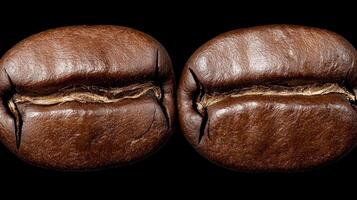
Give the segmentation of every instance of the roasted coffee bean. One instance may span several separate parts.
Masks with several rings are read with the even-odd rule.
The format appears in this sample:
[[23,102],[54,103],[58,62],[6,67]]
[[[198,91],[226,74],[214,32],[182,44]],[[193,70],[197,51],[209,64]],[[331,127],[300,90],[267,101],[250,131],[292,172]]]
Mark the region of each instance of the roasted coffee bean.
[[178,99],[179,119],[182,130],[189,141],[199,153],[213,162],[228,168],[241,171],[286,171],[303,170],[326,164],[339,158],[351,150],[356,145],[357,133],[356,95],[357,89],[357,53],[350,43],[337,34],[322,29],[284,25],[271,25],[235,30],[221,35],[211,40],[198,49],[188,61],[183,71],[178,90]]
[[172,65],[166,50],[153,38],[143,33],[130,28],[114,26],[74,26],[54,29],[37,34],[26,39],[15,46],[2,57],[0,64],[0,94],[1,98],[0,115],[0,139],[12,152],[22,159],[37,166],[67,170],[97,169],[104,167],[126,164],[139,160],[158,149],[168,137],[172,129],[174,114],[173,94],[174,90],[174,81]]

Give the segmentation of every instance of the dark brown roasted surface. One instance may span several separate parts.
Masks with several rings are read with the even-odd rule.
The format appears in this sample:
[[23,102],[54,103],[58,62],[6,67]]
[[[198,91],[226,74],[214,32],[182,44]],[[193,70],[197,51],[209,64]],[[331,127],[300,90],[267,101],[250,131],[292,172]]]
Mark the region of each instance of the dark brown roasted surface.
[[355,95],[357,91],[357,71],[356,51],[344,38],[328,31],[314,28],[283,25],[272,25],[236,30],[220,35],[202,46],[191,57],[184,68],[178,89],[178,99],[179,119],[182,131],[188,140],[201,154],[213,162],[228,168],[245,171],[282,171],[301,170],[323,165],[339,158],[355,147],[357,136],[357,120]]
[[157,149],[169,135],[172,129],[172,123],[174,116],[173,89],[174,85],[172,65],[166,50],[156,40],[145,34],[129,28],[113,26],[78,26],[54,29],[37,34],[26,39],[15,46],[4,55],[0,63],[0,94],[1,98],[0,115],[0,139],[9,149],[22,159],[39,166],[66,170],[89,169],[125,164],[141,159]]

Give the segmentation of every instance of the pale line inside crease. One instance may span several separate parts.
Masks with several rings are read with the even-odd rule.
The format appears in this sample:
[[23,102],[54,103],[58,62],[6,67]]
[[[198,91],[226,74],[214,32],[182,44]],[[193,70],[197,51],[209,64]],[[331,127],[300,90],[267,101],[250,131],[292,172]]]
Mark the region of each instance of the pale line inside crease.
[[[44,96],[30,96],[15,94],[11,101],[14,103],[29,103],[37,105],[52,105],[61,104],[67,102],[92,103],[113,103],[118,102],[124,99],[134,99],[138,98],[142,96],[150,91],[153,91],[156,97],[159,99],[161,98],[161,92],[159,87],[154,85],[150,83],[144,84],[136,84],[128,87],[122,88],[112,88],[106,89],[100,88],[96,88],[96,92],[95,91],[77,91],[73,88],[61,91],[55,94]],[[115,96],[121,94],[125,94],[117,99]],[[89,90],[93,89],[93,87],[88,87],[85,89]],[[96,93],[97,91],[105,94],[100,94]],[[132,93],[126,95],[125,93]]]
[[231,92],[227,93],[221,93],[205,94],[201,99],[197,99],[196,104],[198,110],[201,111],[209,106],[221,101],[227,98],[235,98],[245,96],[259,95],[262,96],[291,96],[295,95],[310,96],[323,95],[330,94],[334,93],[343,95],[350,101],[356,102],[356,96],[350,92],[346,89],[342,87],[335,83],[328,83],[320,85],[311,85],[290,87],[280,86],[254,86],[236,91]]

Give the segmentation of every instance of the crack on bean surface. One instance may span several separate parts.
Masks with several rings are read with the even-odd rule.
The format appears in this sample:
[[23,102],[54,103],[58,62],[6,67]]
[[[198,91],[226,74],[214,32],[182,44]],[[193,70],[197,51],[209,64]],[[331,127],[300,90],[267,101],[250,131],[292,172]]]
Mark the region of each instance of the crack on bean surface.
[[151,82],[140,84],[133,84],[125,87],[115,88],[106,88],[95,86],[74,86],[60,89],[58,92],[49,95],[43,96],[32,96],[19,94],[14,92],[13,96],[7,100],[7,106],[13,118],[14,118],[15,126],[16,145],[19,150],[21,141],[21,137],[22,127],[23,122],[21,113],[18,108],[18,104],[27,104],[43,106],[47,106],[58,105],[63,104],[69,102],[74,102],[86,104],[88,103],[95,104],[103,104],[114,103],[119,102],[126,99],[137,99],[143,96],[152,96],[159,101],[162,99],[162,94],[161,87],[155,85]]
[[208,92],[204,86],[200,81],[193,69],[189,68],[189,70],[195,83],[196,87],[195,93],[193,94],[192,103],[193,109],[200,115],[202,120],[198,136],[198,144],[200,144],[203,138],[206,134],[209,138],[208,132],[209,128],[208,107],[217,103],[225,100],[229,98],[237,98],[245,96],[319,96],[331,94],[337,94],[341,95],[353,105],[357,104],[356,103],[356,96],[347,85],[335,83],[311,84],[296,86],[270,85],[253,85],[249,87],[235,89],[231,91],[227,92]]

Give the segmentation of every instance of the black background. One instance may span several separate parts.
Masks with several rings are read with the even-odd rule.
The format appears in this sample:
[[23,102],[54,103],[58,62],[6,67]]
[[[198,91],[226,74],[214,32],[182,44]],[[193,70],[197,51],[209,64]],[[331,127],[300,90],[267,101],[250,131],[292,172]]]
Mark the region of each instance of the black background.
[[[202,2],[194,4],[190,2],[177,2],[155,3],[131,2],[131,6],[120,1],[115,3],[99,2],[95,3],[83,2],[75,4],[71,2],[53,2],[34,4],[15,3],[15,5],[3,6],[0,15],[1,28],[0,33],[0,54],[2,55],[16,43],[32,34],[51,28],[69,25],[86,24],[110,24],[133,27],[154,37],[164,45],[171,56],[175,71],[177,80],[186,61],[195,50],[205,42],[221,33],[238,28],[267,24],[298,24],[329,29],[343,36],[357,47],[357,34],[354,20],[356,16],[352,3],[340,2],[324,2],[314,5],[310,2],[293,2],[262,4],[257,2],[243,3],[231,1],[225,2]],[[81,173],[75,172],[60,172],[33,167],[19,160],[0,144],[0,179],[12,187],[33,186],[35,182],[40,182],[43,186],[54,187],[54,185],[73,186],[74,190],[84,189],[89,194],[102,186],[115,189],[110,191],[124,192],[128,188],[153,188],[154,193],[169,187],[179,193],[190,190],[207,194],[221,187],[227,191],[242,192],[249,188],[267,188],[269,192],[278,192],[283,189],[291,189],[293,195],[307,189],[315,190],[317,186],[324,186],[323,193],[333,191],[339,185],[356,179],[357,161],[357,150],[353,151],[347,156],[332,165],[305,172],[283,174],[279,173],[259,174],[240,173],[221,168],[212,164],[199,155],[186,141],[178,127],[174,134],[163,148],[152,156],[141,162],[128,166],[108,170]],[[250,194],[260,193],[259,189]],[[92,186],[93,190],[86,187]]]

